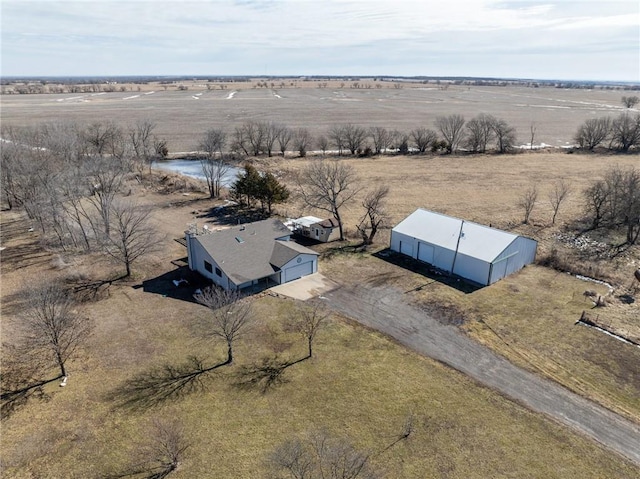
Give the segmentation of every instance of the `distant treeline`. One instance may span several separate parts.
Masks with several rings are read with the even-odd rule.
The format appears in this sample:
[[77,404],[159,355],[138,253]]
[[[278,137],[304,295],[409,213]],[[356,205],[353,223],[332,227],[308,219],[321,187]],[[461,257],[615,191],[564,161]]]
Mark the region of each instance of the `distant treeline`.
[[368,77],[354,76],[306,76],[290,77],[259,75],[257,76],[132,76],[98,77],[5,77],[0,79],[3,94],[32,94],[124,91],[122,84],[132,84],[137,85],[153,83],[164,85],[178,84],[182,82],[233,83],[245,83],[255,81],[276,83],[282,88],[295,85],[296,81],[311,82],[339,81],[344,88],[345,82],[391,82],[395,84],[422,84],[474,86],[520,86],[534,88],[589,89],[639,91],[640,84],[625,82],[564,81],[556,80],[512,79],[463,77],[407,77],[385,76]]

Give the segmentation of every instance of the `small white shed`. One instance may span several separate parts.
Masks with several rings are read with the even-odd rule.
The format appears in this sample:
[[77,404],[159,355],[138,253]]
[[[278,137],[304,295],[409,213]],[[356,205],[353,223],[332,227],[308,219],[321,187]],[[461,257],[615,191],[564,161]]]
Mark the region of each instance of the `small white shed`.
[[390,249],[482,285],[489,285],[519,270],[536,259],[537,242],[529,238],[423,209],[418,209],[392,229]]

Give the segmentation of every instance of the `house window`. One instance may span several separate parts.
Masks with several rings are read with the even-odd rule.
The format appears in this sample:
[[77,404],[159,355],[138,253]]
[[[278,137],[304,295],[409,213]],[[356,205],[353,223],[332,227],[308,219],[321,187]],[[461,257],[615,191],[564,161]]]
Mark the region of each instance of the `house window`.
[[217,267],[216,266],[215,271],[216,275],[220,277],[222,277],[222,273],[220,269]]
[[212,264],[205,260],[204,263],[204,268],[206,271],[211,273],[213,271]]

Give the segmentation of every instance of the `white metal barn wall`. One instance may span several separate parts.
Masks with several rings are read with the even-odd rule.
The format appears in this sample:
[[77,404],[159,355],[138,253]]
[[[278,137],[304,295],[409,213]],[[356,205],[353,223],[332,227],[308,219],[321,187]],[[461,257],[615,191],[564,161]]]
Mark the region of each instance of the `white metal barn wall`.
[[[432,244],[392,230],[391,237],[391,244],[390,249],[397,252],[425,262],[445,271],[451,272],[453,265],[453,260],[455,252],[446,248]],[[431,256],[431,262],[427,259]]]
[[488,284],[488,280],[490,268],[490,264],[483,260],[460,253],[456,255],[455,263],[453,269],[453,273],[457,275],[480,284],[486,285]]
[[534,263],[537,249],[537,242],[528,238],[519,236],[492,262],[492,269],[488,284],[492,284],[501,279],[522,269],[525,265]]

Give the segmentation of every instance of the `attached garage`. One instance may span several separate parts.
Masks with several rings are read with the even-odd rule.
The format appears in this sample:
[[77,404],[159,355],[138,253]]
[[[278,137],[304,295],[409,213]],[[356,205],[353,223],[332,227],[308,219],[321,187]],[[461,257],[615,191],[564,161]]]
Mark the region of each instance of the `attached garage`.
[[270,263],[280,271],[279,280],[280,285],[317,272],[317,262],[318,254],[309,249],[290,241],[285,242],[276,242],[270,261]]
[[281,282],[284,283],[295,280],[300,278],[314,273],[314,261],[307,261],[301,263],[282,270],[282,278]]
[[391,234],[391,250],[395,251],[431,265],[446,272],[454,274],[481,285],[489,285],[533,262],[536,254],[537,242],[531,239],[500,230],[423,209],[418,209],[395,227]]

